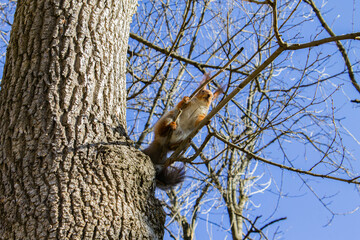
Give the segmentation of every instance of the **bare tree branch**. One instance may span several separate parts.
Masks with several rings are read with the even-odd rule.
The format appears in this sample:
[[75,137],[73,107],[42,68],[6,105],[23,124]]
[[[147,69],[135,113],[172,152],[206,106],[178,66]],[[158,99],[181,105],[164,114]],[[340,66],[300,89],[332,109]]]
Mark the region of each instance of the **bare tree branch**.
[[[356,90],[360,93],[360,86],[357,82],[355,78],[355,75],[349,58],[347,52],[342,44],[338,39],[336,43],[337,46],[344,59],[345,64],[348,70],[349,77],[353,86],[354,86]],[[328,32],[330,36],[334,37],[336,36],[335,34],[326,22],[322,15],[320,11],[312,0],[304,0],[304,2],[310,5],[324,29]]]

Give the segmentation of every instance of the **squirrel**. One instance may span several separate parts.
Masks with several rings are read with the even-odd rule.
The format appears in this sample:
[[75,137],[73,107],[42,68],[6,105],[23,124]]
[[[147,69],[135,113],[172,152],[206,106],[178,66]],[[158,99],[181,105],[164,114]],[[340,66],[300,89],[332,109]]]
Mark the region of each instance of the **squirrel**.
[[[181,167],[169,166],[165,168],[164,165],[167,159],[167,154],[170,152],[175,150],[189,135],[195,128],[207,115],[211,102],[217,98],[223,91],[222,88],[218,88],[214,94],[205,86],[191,99],[186,96],[177,104],[175,108],[165,114],[158,120],[154,126],[154,139],[147,148],[142,151],[150,157],[155,167],[156,173],[156,181],[157,187],[163,190],[169,189],[184,181],[185,175],[185,168],[183,164]],[[182,112],[175,121],[175,119],[181,109]],[[206,74],[204,81],[210,76]],[[168,137],[169,133],[172,135]]]

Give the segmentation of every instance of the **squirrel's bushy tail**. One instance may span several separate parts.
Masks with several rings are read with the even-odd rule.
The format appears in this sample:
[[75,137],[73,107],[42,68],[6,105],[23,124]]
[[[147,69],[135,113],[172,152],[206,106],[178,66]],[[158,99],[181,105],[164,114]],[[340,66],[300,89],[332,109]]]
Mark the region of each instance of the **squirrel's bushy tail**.
[[150,157],[151,160],[154,165],[156,172],[156,186],[162,190],[166,190],[171,188],[184,181],[185,177],[185,166],[183,165],[179,167],[175,166],[170,166],[164,167],[167,158],[167,154],[169,151],[169,149],[165,148],[158,142],[155,141],[150,144],[148,148],[144,149],[143,152]]
[[163,167],[159,170],[157,171],[156,176],[156,183],[157,187],[163,190],[166,190],[171,188],[183,182],[185,178],[185,169],[184,165],[183,165],[179,167],[173,166]]

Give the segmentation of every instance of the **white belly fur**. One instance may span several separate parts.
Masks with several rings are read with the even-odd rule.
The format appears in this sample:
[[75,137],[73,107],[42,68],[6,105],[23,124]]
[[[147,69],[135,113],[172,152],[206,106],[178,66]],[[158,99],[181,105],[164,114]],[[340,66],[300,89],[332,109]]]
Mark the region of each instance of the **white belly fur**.
[[177,127],[175,131],[173,132],[170,143],[171,142],[172,144],[181,142],[182,141],[188,137],[190,133],[194,130],[196,121],[197,121],[199,115],[204,114],[206,115],[208,111],[208,107],[206,106],[200,105],[202,104],[197,102],[196,103],[197,99],[193,99],[190,103],[182,112],[177,121]]

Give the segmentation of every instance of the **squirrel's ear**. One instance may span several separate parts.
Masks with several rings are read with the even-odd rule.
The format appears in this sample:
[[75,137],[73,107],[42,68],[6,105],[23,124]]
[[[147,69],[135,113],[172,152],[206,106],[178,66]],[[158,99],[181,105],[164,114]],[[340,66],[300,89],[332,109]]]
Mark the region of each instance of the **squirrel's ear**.
[[[205,73],[203,76],[202,81],[200,82],[200,86],[201,85],[205,82],[210,78],[210,73]],[[207,84],[201,89],[207,90],[205,89],[208,89]]]
[[224,93],[225,84],[224,86],[218,87],[214,94],[212,95],[214,96],[213,99],[214,101],[217,97],[218,98],[219,95],[223,93]]

